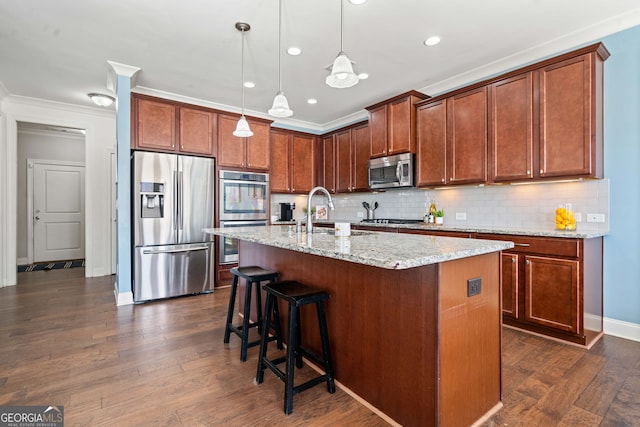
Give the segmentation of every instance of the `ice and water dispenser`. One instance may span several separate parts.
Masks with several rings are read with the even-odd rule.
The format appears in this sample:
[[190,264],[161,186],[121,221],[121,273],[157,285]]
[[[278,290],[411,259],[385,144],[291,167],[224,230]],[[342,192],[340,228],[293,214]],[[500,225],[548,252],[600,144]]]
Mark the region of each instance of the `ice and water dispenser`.
[[152,182],[140,182],[140,201],[141,205],[140,214],[142,218],[164,218],[164,183]]

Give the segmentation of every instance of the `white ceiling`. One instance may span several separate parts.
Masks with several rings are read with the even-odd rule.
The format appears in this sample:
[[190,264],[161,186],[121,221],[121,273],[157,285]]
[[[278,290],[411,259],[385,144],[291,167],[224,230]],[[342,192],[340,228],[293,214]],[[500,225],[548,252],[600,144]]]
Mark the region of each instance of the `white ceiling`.
[[[355,72],[367,72],[371,77],[348,89],[334,89],[324,83],[330,65],[340,49],[340,0],[283,0],[283,48],[295,45],[303,49],[301,56],[282,55],[282,86],[295,115],[275,122],[319,132],[365,116],[363,108],[413,88],[432,95],[598,40],[604,36],[640,24],[639,0],[369,0],[361,6],[344,1],[344,49],[355,63]],[[89,92],[107,93],[108,60],[140,68],[134,91],[156,95],[238,112],[241,104],[241,33],[234,28],[239,20],[252,25],[245,37],[245,78],[256,83],[256,88],[245,90],[247,114],[266,117],[278,87],[278,0],[130,0],[113,2],[93,0],[0,0],[0,93],[90,106]],[[430,35],[439,35],[443,42],[432,48],[422,43]],[[317,105],[307,105],[307,98],[317,98]]]

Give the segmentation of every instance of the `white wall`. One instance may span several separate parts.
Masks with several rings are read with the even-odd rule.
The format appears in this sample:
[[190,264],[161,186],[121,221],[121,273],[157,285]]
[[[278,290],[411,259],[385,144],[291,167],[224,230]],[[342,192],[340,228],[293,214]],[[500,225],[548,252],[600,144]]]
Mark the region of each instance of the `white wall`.
[[83,107],[23,97],[9,96],[0,103],[0,183],[0,200],[7,201],[0,206],[0,286],[16,285],[17,231],[17,122],[27,122],[86,129],[85,142],[86,194],[85,198],[86,258],[85,276],[90,277],[112,274],[111,269],[110,173],[110,155],[115,149],[116,138],[115,131],[115,112],[108,110]]
[[59,160],[85,163],[85,151],[84,136],[80,134],[71,134],[32,128],[18,124],[17,156],[17,260],[26,260],[28,251],[27,230],[28,219],[27,214],[27,159],[33,159]]

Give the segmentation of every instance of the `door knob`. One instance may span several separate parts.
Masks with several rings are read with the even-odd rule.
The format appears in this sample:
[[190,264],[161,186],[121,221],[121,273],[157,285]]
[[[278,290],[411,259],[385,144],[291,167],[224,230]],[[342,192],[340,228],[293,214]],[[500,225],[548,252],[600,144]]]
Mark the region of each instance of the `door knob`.
[[40,217],[38,216],[35,217],[36,220],[40,220]]

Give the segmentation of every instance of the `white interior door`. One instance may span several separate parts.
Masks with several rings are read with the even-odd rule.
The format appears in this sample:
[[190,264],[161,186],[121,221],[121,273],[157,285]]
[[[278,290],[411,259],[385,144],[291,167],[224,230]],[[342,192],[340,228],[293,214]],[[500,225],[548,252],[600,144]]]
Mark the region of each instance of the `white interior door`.
[[84,166],[59,164],[35,163],[33,167],[33,227],[34,249],[34,262],[80,259],[84,259]]

